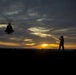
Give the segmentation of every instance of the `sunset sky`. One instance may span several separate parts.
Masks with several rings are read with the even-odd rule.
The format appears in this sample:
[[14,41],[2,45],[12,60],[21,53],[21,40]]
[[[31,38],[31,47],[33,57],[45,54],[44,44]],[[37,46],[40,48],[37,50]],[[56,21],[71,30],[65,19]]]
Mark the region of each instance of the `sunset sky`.
[[[71,48],[76,49],[76,0],[0,0],[0,48],[3,47],[21,48],[43,48],[43,46],[45,46],[44,48],[58,48],[59,41],[59,37],[62,35],[64,36],[65,40],[65,48]],[[8,23],[9,22],[11,22],[12,26],[14,30],[14,33],[9,35],[7,34],[5,34],[4,30],[5,30]]]

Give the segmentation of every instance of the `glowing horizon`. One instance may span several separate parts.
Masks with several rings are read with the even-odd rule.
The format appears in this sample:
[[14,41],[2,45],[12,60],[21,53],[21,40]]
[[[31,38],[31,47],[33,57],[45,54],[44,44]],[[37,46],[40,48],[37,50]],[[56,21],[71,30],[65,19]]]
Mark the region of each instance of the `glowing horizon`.
[[[13,48],[28,48],[32,49],[30,48],[43,49],[58,49],[59,48],[59,44],[48,44],[44,43],[39,45],[35,45],[34,43],[29,44],[25,44],[25,45],[11,42],[0,42],[0,47],[4,47],[7,48],[5,47],[10,48],[10,47]],[[75,45],[70,45],[72,44],[68,45],[66,45],[68,44],[64,45],[65,49],[76,49]]]

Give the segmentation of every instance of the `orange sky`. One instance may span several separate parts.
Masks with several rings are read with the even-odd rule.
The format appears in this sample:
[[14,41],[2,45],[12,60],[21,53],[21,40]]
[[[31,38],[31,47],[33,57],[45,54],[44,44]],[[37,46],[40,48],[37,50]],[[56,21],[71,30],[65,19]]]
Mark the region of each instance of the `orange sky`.
[[[10,42],[0,42],[0,47],[9,47],[7,48],[11,47],[14,48],[12,47],[19,48],[31,48],[44,49],[58,49],[59,45],[57,44],[46,44],[34,45],[34,43],[30,44],[26,44],[24,45],[16,43]],[[65,44],[65,49],[76,49],[76,45],[69,44]]]

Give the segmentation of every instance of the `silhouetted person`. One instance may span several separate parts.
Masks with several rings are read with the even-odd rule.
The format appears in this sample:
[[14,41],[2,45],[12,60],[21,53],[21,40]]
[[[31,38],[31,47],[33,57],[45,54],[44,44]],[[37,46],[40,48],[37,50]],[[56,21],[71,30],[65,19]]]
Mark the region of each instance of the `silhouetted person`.
[[7,27],[6,28],[5,32],[9,34],[13,33],[14,31],[10,23],[9,23]]
[[63,52],[64,50],[64,37],[62,36],[59,38],[60,42],[59,47],[59,52],[62,46],[62,48]]

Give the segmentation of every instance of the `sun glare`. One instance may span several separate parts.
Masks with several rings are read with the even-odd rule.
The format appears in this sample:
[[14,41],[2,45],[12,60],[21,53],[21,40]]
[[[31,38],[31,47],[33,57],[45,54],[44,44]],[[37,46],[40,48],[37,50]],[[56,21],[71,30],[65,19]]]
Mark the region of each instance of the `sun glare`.
[[42,44],[41,46],[43,47],[41,48],[45,48],[49,45],[47,44]]

